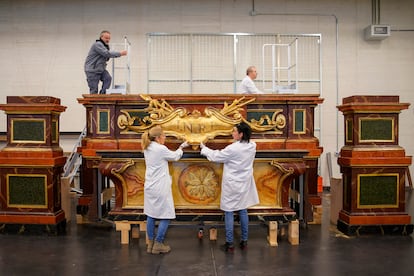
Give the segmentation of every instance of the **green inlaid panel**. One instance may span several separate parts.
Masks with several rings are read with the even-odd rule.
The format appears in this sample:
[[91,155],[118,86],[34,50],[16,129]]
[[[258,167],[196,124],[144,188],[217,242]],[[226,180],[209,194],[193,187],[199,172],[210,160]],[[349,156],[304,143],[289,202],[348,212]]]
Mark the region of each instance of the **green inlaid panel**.
[[358,208],[375,207],[379,208],[384,207],[398,207],[398,198],[399,174],[384,174],[382,175],[358,175]]
[[350,187],[351,183],[349,183],[349,180],[348,175],[349,174],[345,173],[343,175],[343,201],[344,207],[350,208],[349,207],[349,195],[348,197],[349,190],[349,185]]
[[11,125],[12,131],[11,142],[18,142],[37,143],[42,142],[40,143],[45,143],[45,120],[41,119],[40,120],[32,119],[11,119]]
[[248,121],[253,123],[262,128],[266,129],[266,134],[281,134],[283,133],[282,129],[286,127],[283,124],[286,120],[285,116],[282,109],[262,109],[256,108],[258,109],[251,109],[247,111],[246,118]]
[[[120,111],[120,115],[118,115],[118,118],[122,116],[127,116],[134,119],[132,125],[133,126],[140,126],[147,125],[151,124],[150,114],[146,111],[143,109],[121,109]],[[133,131],[126,129],[122,130],[121,128],[120,133],[121,134],[126,134],[135,133],[135,131]]]
[[8,206],[11,207],[47,207],[47,190],[46,175],[27,176],[29,175],[8,175],[7,181],[8,199]]
[[[269,111],[249,111],[247,114],[247,120],[250,121],[253,119],[257,121],[259,121],[264,117],[268,116],[271,119],[274,113],[275,112]],[[263,125],[268,125],[268,122],[266,121],[264,121]]]
[[93,113],[94,112],[90,111],[88,113],[88,119],[89,123],[88,121],[89,131],[88,129],[89,133],[93,133],[93,122],[94,116],[93,118]]
[[137,126],[143,124],[143,123],[146,124],[143,121],[144,118],[149,116],[149,113],[145,111],[141,110],[133,110],[128,112],[131,117],[135,117],[136,118],[133,124],[134,126],[137,125]]
[[353,123],[352,119],[347,119],[346,122],[346,142],[352,142],[353,140]]
[[373,141],[394,142],[394,118],[360,118],[360,142],[369,141]]
[[305,133],[305,110],[303,109],[296,109],[292,112],[294,112],[294,126],[293,133]]
[[99,110],[98,113],[99,126],[98,127],[98,133],[109,133],[109,110]]
[[59,134],[58,133],[58,122],[56,121],[52,121],[51,130],[52,141],[53,143],[57,143],[58,141]]

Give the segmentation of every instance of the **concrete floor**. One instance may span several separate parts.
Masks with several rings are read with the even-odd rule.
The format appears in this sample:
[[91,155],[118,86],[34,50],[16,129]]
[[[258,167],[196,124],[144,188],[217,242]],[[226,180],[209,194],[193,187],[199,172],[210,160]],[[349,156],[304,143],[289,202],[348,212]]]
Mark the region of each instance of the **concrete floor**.
[[[323,216],[321,225],[309,225],[300,229],[300,244],[295,246],[289,243],[286,236],[280,237],[278,247],[270,247],[267,242],[267,227],[260,224],[252,224],[250,228],[249,245],[247,252],[236,248],[234,254],[226,254],[218,248],[224,241],[224,227],[218,227],[218,241],[210,241],[207,234],[200,241],[197,237],[198,226],[171,225],[166,242],[173,248],[170,253],[163,255],[151,255],[146,253],[144,238],[132,239],[129,245],[120,245],[120,235],[111,224],[106,222],[84,225],[77,225],[75,219],[69,223],[66,235],[52,236],[0,235],[0,275],[176,275],[327,275],[414,275],[414,253],[413,234],[406,236],[395,236],[367,235],[348,237],[337,231],[335,225],[329,224],[330,194],[325,192],[323,196]],[[414,192],[407,191],[407,209],[410,215],[414,215]],[[236,227],[236,240],[240,229]]]

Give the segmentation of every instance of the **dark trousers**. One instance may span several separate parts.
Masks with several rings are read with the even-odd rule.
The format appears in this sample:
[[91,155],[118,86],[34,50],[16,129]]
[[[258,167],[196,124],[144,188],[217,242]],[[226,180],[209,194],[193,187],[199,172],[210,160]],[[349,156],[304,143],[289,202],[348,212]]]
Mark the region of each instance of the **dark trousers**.
[[88,86],[89,86],[90,94],[97,94],[98,92],[98,86],[100,80],[102,82],[102,86],[100,91],[99,94],[105,94],[107,89],[109,88],[111,84],[112,78],[107,70],[106,70],[99,74],[95,73],[90,73],[88,72],[86,73]]

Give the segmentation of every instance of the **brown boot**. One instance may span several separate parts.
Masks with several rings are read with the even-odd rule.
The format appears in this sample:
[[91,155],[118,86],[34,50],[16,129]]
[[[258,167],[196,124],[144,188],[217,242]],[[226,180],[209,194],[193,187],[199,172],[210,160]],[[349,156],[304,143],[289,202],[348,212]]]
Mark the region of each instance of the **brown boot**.
[[154,241],[153,240],[149,240],[147,246],[147,253],[151,254],[152,253],[152,249],[154,244]]
[[156,254],[167,253],[171,251],[171,250],[170,246],[164,244],[159,242],[155,241],[153,246],[152,249],[152,254]]

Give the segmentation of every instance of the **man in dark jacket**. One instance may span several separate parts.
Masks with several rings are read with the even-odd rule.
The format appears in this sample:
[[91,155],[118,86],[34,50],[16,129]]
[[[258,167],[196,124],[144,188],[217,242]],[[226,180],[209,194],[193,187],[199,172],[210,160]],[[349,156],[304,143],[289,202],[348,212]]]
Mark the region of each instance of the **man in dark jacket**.
[[102,81],[102,87],[99,94],[105,94],[107,89],[109,88],[112,80],[112,78],[109,73],[106,69],[107,61],[111,58],[123,56],[127,54],[127,50],[117,51],[111,51],[109,47],[109,43],[111,38],[110,32],[105,30],[101,32],[100,37],[91,47],[85,61],[84,68],[86,75],[89,88],[91,94],[97,94],[99,81]]

